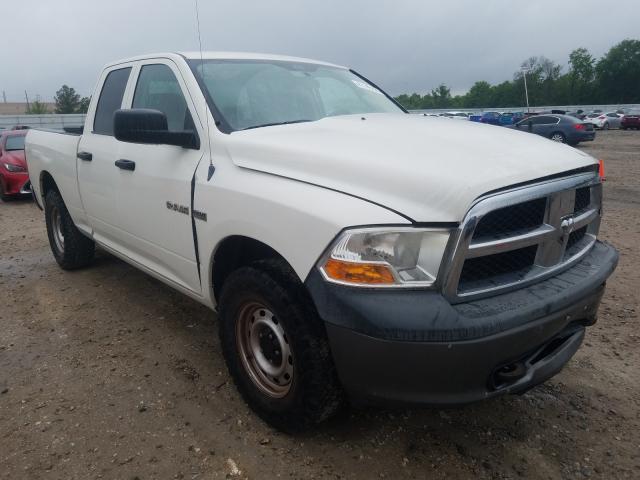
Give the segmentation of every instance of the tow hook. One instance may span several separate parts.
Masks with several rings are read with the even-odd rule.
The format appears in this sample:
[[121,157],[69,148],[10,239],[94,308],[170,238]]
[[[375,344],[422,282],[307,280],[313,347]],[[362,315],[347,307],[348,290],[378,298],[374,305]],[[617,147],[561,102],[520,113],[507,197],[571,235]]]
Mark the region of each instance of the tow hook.
[[515,382],[526,375],[526,367],[524,362],[516,362],[504,366],[500,368],[495,372],[494,377],[494,382],[496,386],[507,385],[511,384]]

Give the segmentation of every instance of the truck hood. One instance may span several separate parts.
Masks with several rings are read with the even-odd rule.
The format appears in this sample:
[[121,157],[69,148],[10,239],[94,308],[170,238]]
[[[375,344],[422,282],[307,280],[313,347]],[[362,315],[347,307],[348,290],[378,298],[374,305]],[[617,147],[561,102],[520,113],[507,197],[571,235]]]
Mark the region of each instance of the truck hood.
[[[593,164],[593,158],[575,149],[532,134],[473,122],[456,122],[449,119],[406,114],[367,114],[332,117],[313,122],[266,127],[232,133],[228,138],[228,150],[233,162],[238,166],[294,179],[347,193],[383,205],[419,222],[460,222],[476,198],[490,191]],[[304,199],[291,199],[300,202]]]

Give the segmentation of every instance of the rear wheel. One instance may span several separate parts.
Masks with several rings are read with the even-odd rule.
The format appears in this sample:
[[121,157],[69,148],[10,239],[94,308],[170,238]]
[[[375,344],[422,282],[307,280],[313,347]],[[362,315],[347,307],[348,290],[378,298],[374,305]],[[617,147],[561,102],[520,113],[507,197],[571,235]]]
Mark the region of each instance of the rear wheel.
[[566,143],[566,139],[565,135],[561,132],[554,132],[550,137],[551,140],[562,143]]
[[89,264],[94,257],[95,245],[93,241],[85,236],[78,230],[69,214],[62,198],[58,192],[50,189],[45,198],[45,217],[48,237],[52,252],[57,262],[63,269],[70,270],[80,268]]
[[328,418],[339,410],[343,402],[343,394],[337,378],[324,326],[299,279],[284,261],[269,260],[256,262],[233,272],[225,282],[220,298],[219,326],[222,348],[231,376],[244,399],[259,416],[276,428],[286,431],[301,431]]

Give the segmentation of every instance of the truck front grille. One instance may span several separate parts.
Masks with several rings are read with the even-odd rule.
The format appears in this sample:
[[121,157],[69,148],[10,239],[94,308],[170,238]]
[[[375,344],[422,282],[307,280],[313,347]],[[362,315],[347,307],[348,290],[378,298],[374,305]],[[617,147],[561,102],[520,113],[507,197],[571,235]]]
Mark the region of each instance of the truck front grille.
[[593,246],[599,229],[602,188],[596,173],[587,173],[516,189],[482,199],[472,208],[460,227],[458,240],[445,284],[445,294],[454,302],[496,294],[509,289],[517,288],[557,273],[573,264]]

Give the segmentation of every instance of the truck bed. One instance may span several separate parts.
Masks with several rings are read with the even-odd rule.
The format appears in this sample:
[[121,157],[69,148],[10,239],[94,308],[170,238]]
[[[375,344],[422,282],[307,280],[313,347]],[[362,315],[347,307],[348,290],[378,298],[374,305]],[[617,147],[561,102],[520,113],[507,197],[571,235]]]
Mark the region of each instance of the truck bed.
[[77,180],[76,163],[76,157],[78,145],[81,138],[81,134],[50,130],[31,129],[25,138],[25,151],[29,174],[34,194],[39,205],[44,205],[44,199],[42,195],[42,185],[50,171],[55,171],[55,181],[69,211],[77,226],[82,229],[86,224],[85,216],[80,199]]

